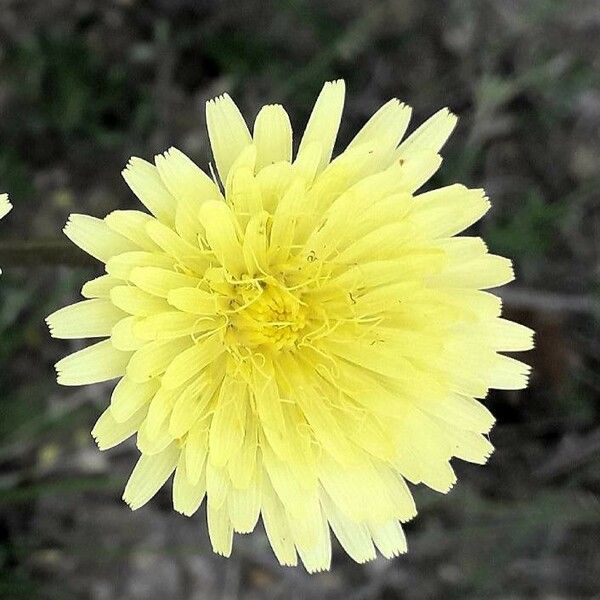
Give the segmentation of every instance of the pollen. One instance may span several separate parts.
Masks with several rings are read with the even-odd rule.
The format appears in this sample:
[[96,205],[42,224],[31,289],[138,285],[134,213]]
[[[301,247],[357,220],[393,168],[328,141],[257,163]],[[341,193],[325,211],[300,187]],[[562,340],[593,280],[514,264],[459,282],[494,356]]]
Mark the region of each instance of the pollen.
[[294,349],[305,333],[307,325],[307,310],[298,297],[288,291],[275,281],[254,287],[240,290],[239,297],[230,301],[231,313],[227,315],[229,319],[227,341],[230,345],[252,348],[257,352],[272,354],[284,349]]

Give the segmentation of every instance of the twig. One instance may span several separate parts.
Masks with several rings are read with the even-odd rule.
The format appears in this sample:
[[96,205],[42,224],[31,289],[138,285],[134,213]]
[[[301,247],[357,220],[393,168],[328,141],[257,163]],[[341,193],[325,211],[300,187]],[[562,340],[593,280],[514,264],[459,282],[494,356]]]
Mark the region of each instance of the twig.
[[578,435],[574,433],[566,434],[556,450],[549,460],[536,471],[536,476],[542,480],[548,481],[572,472],[578,468],[595,459],[600,455],[600,428],[599,428],[585,435]]
[[505,304],[513,308],[522,309],[531,309],[543,312],[552,312],[575,313],[592,314],[600,311],[600,300],[590,295],[564,294],[524,288],[510,287],[510,288],[499,290],[496,294],[501,297]]
[[[60,265],[80,267],[87,267],[97,264],[95,260],[66,240],[34,240],[28,241],[11,240],[0,243],[0,264],[1,268],[20,267],[29,267],[43,265]],[[565,294],[512,286],[506,289],[497,290],[496,294],[501,297],[504,303],[512,308],[521,309],[530,309],[542,312],[552,312],[593,314],[600,311],[600,300],[591,295],[577,294]]]

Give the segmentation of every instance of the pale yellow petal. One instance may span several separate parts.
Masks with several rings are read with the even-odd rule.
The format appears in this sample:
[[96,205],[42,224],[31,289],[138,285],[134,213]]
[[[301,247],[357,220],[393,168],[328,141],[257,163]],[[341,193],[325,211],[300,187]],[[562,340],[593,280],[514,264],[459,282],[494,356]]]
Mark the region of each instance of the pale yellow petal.
[[278,374],[280,379],[287,378],[294,391],[293,396],[312,431],[317,443],[329,452],[342,463],[355,461],[354,449],[349,440],[341,429],[331,410],[323,400],[323,393],[314,386],[314,379],[310,367],[295,361],[291,358],[281,356],[278,362],[282,370]]
[[399,555],[407,552],[407,544],[405,535],[399,522],[395,520],[391,520],[383,523],[368,523],[369,531],[377,548],[385,558],[390,559]]
[[261,494],[260,481],[258,475],[261,472],[256,470],[254,478],[250,485],[245,488],[230,488],[227,499],[228,505],[228,512],[234,531],[241,533],[249,533],[253,531],[259,518],[261,503]]
[[104,411],[94,426],[91,433],[97,444],[100,450],[107,450],[119,444],[131,436],[136,432],[146,416],[146,408],[143,407],[123,421],[116,420],[110,408]]
[[305,182],[300,178],[295,178],[291,184],[276,208],[272,220],[269,249],[270,261],[274,264],[285,261],[289,258],[290,248],[293,243],[296,230],[296,225],[304,202]]
[[414,483],[422,482],[433,489],[442,493],[447,493],[456,482],[456,476],[448,461],[452,454],[451,446],[444,437],[442,432],[432,420],[418,410],[414,409],[406,412],[403,419],[398,421],[398,435],[397,439],[398,449],[395,465],[405,478]]
[[169,423],[169,431],[175,437],[179,438],[186,434],[202,416],[212,398],[212,388],[207,381],[208,377],[203,377],[201,375],[193,381],[183,386],[183,390],[178,395],[174,404]]
[[149,440],[153,440],[160,436],[164,432],[168,429],[168,420],[178,392],[160,387],[150,402],[150,404],[145,422],[145,432]]
[[319,478],[321,484],[334,504],[352,521],[362,522],[367,519],[386,520],[394,517],[408,519],[415,515],[414,503],[410,494],[403,481],[390,475],[383,469],[376,469],[373,463],[366,457],[357,458],[357,465],[342,465],[323,452],[319,465]]
[[284,455],[288,445],[288,440],[286,434],[286,424],[280,394],[272,364],[270,361],[261,370],[255,369],[253,373],[253,378],[250,383],[258,420],[263,431],[275,453],[279,455]]
[[230,480],[225,469],[214,465],[211,461],[207,460],[206,465],[207,489],[207,493],[210,501],[214,507],[221,507],[226,501],[230,487]]
[[210,363],[220,356],[224,350],[222,340],[218,334],[212,334],[211,336],[203,340],[197,342],[178,354],[167,367],[162,380],[163,386],[169,389],[174,389],[183,384],[199,372]]
[[80,338],[105,337],[110,335],[113,326],[127,315],[107,299],[90,299],[60,309],[47,317],[46,321],[53,337],[65,339]]
[[278,560],[282,565],[293,566],[297,566],[297,555],[292,535],[284,508],[273,488],[267,475],[265,474],[262,479],[263,482],[261,512],[262,518],[269,541]]
[[327,339],[324,343],[324,347],[333,354],[350,362],[385,376],[402,380],[407,380],[414,376],[414,366],[399,354],[396,350],[392,350],[382,344],[371,344],[367,342],[356,341],[351,339],[346,341]]
[[173,443],[162,452],[153,456],[142,455],[138,461],[127,483],[123,496],[123,500],[129,505],[132,510],[136,510],[148,502],[166,482],[175,469],[180,454],[180,450],[177,444]]
[[170,148],[166,153],[155,157],[155,162],[162,181],[177,201],[177,207],[175,221],[175,229],[184,239],[193,244],[197,243],[197,235],[203,230],[198,218],[198,210],[202,203],[208,200],[222,199],[221,193],[212,179],[207,175],[184,154],[175,148]]
[[[411,520],[417,515],[417,510],[414,498],[404,478],[395,471],[392,467],[380,460],[372,458],[371,463],[376,474],[376,477],[372,478],[373,488],[370,492],[377,499],[372,503],[377,505],[372,510],[372,519],[382,521],[390,514],[404,522]],[[390,506],[387,501],[392,503],[393,507],[390,513]],[[387,497],[385,501],[380,501],[383,496]]]
[[323,171],[330,161],[341,120],[345,94],[345,85],[343,80],[326,82],[317,99],[300,143],[296,160],[302,160],[303,155],[309,148],[314,141],[320,145],[321,154],[317,173]]
[[209,497],[207,508],[207,517],[209,534],[213,550],[217,554],[227,557],[231,556],[233,537],[233,528],[229,519],[227,507],[223,505],[217,506],[212,502],[210,496]]
[[136,443],[138,449],[142,454],[150,456],[156,455],[162,453],[168,446],[174,442],[174,437],[170,434],[167,426],[168,420],[164,419],[156,431],[149,432],[148,421],[147,417],[139,428]]
[[111,301],[118,307],[128,314],[143,317],[152,315],[158,312],[169,310],[169,305],[164,299],[144,291],[136,287],[124,285],[122,286],[117,286],[111,289],[110,294]]
[[438,153],[441,149],[455,128],[458,118],[447,109],[446,107],[437,112],[416,129],[405,141],[400,144],[395,154],[395,159],[408,157],[413,153],[422,150],[426,150]]
[[93,257],[103,262],[107,262],[111,257],[129,251],[139,250],[138,246],[131,241],[109,228],[105,221],[87,215],[71,214],[63,230],[65,234],[71,241]]
[[297,156],[293,164],[292,175],[301,179],[307,186],[312,184],[319,171],[321,163],[321,158],[323,154],[322,145],[318,142],[313,142],[307,144],[302,153]]
[[180,456],[175,474],[173,486],[173,506],[176,511],[188,516],[193,515],[201,505],[206,493],[206,484],[205,477],[201,476],[196,484],[191,484],[186,472],[186,455],[183,451]]
[[461,185],[457,184],[438,189],[417,196],[411,209],[410,218],[417,228],[431,238],[452,236],[462,231],[480,219],[487,211],[490,205],[483,190],[477,189],[471,190]]
[[177,339],[163,341],[163,340],[149,342],[134,353],[127,367],[127,373],[130,378],[137,383],[143,383],[162,374],[177,356],[186,350],[192,344],[191,340],[184,338],[175,338]]
[[[372,148],[380,148],[385,154],[389,155],[396,147],[399,143],[407,128],[410,120],[412,109],[394,98],[386,103],[377,111],[372,116],[348,145],[347,150],[365,144],[369,145]],[[387,161],[391,162],[389,157]]]
[[238,236],[236,223],[234,214],[231,209],[226,203],[218,201],[210,201],[203,204],[200,211],[200,219],[206,230],[206,237],[210,246],[220,263],[231,273],[237,277],[241,275],[245,269],[241,245]]
[[[285,422],[285,432],[286,448],[278,448],[267,435],[261,436],[261,451],[263,460],[274,488],[288,511],[294,512],[296,499],[307,491],[315,492],[318,481],[317,456],[308,428],[302,426],[303,421],[302,414],[297,407],[282,400],[281,404]],[[289,465],[294,465],[292,470]]]
[[428,278],[428,283],[432,286],[438,286],[444,288],[463,288],[486,289],[498,287],[514,280],[514,272],[512,266],[512,262],[508,259],[500,256],[488,254],[476,259],[463,262],[449,266],[439,273]]
[[150,163],[140,158],[132,157],[122,173],[123,177],[131,189],[139,199],[158,220],[169,225],[174,224],[177,203],[162,181],[157,168]]
[[255,179],[258,186],[261,199],[262,208],[273,214],[277,205],[287,190],[293,178],[294,167],[288,161],[282,161],[273,164],[267,165],[256,174]]
[[224,94],[206,103],[206,114],[207,126],[211,145],[217,169],[222,182],[226,182],[230,167],[245,147],[252,143],[252,138],[243,117],[234,102],[228,94]]
[[256,416],[249,410],[247,410],[245,428],[243,435],[243,441],[239,448],[239,450],[231,455],[228,464],[228,470],[231,480],[233,488],[244,489],[250,486],[257,476],[257,471],[261,466],[257,466],[258,438],[258,426]]
[[198,421],[191,427],[185,444],[186,460],[186,474],[191,485],[195,485],[199,482],[204,471],[204,467],[208,453],[208,445],[209,427],[206,422]]
[[[314,528],[315,538],[312,544],[309,546],[300,545],[295,538],[298,553],[306,569],[310,573],[322,572],[330,569],[331,564],[332,552],[331,536],[327,519],[323,511],[319,506],[314,515],[310,515],[314,521]],[[288,515],[291,524],[298,521]]]
[[137,337],[134,332],[133,328],[136,323],[143,318],[132,315],[122,319],[115,324],[111,331],[111,340],[114,347],[120,350],[127,351],[132,351],[139,350],[147,341]]
[[485,406],[473,398],[456,393],[450,393],[441,401],[425,398],[419,403],[419,407],[429,414],[445,421],[455,426],[468,430],[481,433],[487,433],[492,427],[495,421],[494,417]]
[[486,436],[476,432],[469,431],[449,425],[445,423],[438,422],[442,429],[445,436],[451,444],[453,455],[458,458],[476,464],[485,464],[493,452],[494,447]]
[[268,263],[267,254],[269,242],[268,235],[268,224],[271,219],[271,215],[267,211],[262,211],[253,215],[248,222],[243,241],[242,250],[248,274],[252,277],[258,275],[266,273],[269,267]]
[[117,285],[122,285],[124,282],[109,275],[102,275],[85,283],[82,288],[81,293],[86,298],[110,298],[110,290]]
[[[478,335],[489,344],[494,350],[509,351],[525,351],[534,348],[534,331],[526,326],[505,319],[499,318],[489,323],[481,324],[481,328]],[[472,336],[474,332],[471,331]]]
[[71,386],[87,384],[110,380],[124,375],[132,353],[120,351],[114,348],[109,340],[104,340],[74,353],[60,360],[55,366],[58,384]]
[[531,367],[513,358],[501,355],[496,355],[488,384],[492,388],[498,389],[517,390],[527,387]]
[[269,105],[263,107],[258,114],[254,125],[253,136],[257,150],[256,171],[261,171],[265,166],[282,161],[291,162],[292,154],[292,130],[289,117],[281,105]]
[[172,147],[163,154],[155,157],[156,165],[162,180],[167,188],[179,203],[191,201],[195,203],[195,211],[205,201],[211,199],[221,199],[221,194],[213,180],[182,152],[176,148]]
[[146,223],[146,231],[153,241],[168,255],[174,258],[185,267],[199,274],[203,274],[209,263],[198,247],[191,244],[182,238],[174,231],[169,227],[155,220]]
[[321,524],[323,519],[323,512],[317,490],[309,492],[305,492],[302,496],[297,498],[293,511],[287,510],[287,517],[296,547],[298,550],[304,562],[304,552],[312,553],[321,540],[322,532]]
[[231,169],[227,183],[227,203],[235,213],[238,231],[243,231],[249,218],[259,212],[263,210],[261,191],[258,181],[254,173],[254,166],[243,166],[238,167],[238,162],[244,162],[246,155],[255,153],[255,148],[252,144],[244,151]]
[[194,335],[215,329],[219,326],[220,321],[209,317],[201,317],[191,314],[178,311],[169,311],[155,314],[139,320],[133,325],[133,330],[136,337],[145,340],[162,340]]
[[[398,191],[403,191],[413,193],[428,181],[438,170],[442,163],[442,159],[440,155],[430,150],[420,150],[409,154],[404,158],[399,159],[400,165],[396,172],[398,176],[396,181],[395,188]],[[394,171],[394,165],[390,168]]]
[[131,272],[136,268],[150,266],[157,268],[170,269],[174,268],[176,261],[171,257],[161,252],[154,252],[137,251],[133,252],[127,252],[114,257],[109,260],[106,265],[106,269],[107,273],[115,278],[125,281],[130,279]]
[[347,269],[333,280],[344,289],[350,290],[364,288],[374,288],[381,285],[390,285],[405,281],[414,281],[430,275],[438,274],[442,272],[442,268],[447,261],[443,249],[433,248],[416,248],[412,251],[406,249],[399,258],[393,259],[377,260],[366,262],[356,265],[349,265]]
[[217,467],[224,467],[231,456],[241,448],[243,442],[244,428],[246,417],[247,392],[245,383],[227,375],[221,386],[219,397],[211,425],[209,440],[209,460]]
[[354,522],[342,513],[324,491],[321,496],[321,500],[328,520],[334,533],[342,546],[351,558],[360,564],[374,559],[376,555],[369,530],[365,524]]
[[137,266],[131,272],[129,276],[129,280],[141,289],[150,294],[164,298],[167,298],[170,292],[178,288],[195,287],[200,283],[199,278],[174,271],[154,266]]
[[[302,486],[301,475],[298,471],[299,463],[294,464],[296,472],[292,471],[290,461],[281,460],[273,451],[269,445],[262,437],[263,441],[262,455],[265,467],[274,490],[285,509],[293,511],[297,505],[297,498],[302,497],[309,487]],[[317,482],[316,473],[312,487],[316,490]]]
[[159,249],[147,234],[145,230],[145,225],[152,220],[151,216],[143,212],[135,210],[115,210],[106,216],[104,220],[111,229],[134,243],[142,250],[152,252]]
[[215,314],[217,307],[217,300],[214,295],[209,292],[193,287],[181,287],[177,289],[170,290],[167,296],[167,300],[169,304],[178,309],[185,312],[197,315],[211,315]]
[[158,390],[159,384],[158,380],[153,380],[143,383],[136,383],[127,376],[123,376],[115,387],[111,396],[110,412],[115,421],[119,423],[126,422],[143,407],[147,407],[152,398]]

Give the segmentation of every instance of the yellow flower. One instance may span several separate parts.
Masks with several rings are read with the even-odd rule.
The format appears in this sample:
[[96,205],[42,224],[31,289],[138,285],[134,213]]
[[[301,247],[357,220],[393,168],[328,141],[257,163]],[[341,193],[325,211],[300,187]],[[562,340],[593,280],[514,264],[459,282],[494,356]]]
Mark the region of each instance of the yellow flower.
[[[0,220],[9,213],[12,208],[12,206],[8,198],[8,194],[4,193],[0,195]],[[2,272],[0,269],[0,273]]]
[[485,214],[489,205],[483,192],[456,185],[414,195],[441,165],[440,150],[456,124],[456,117],[443,108],[402,142],[412,110],[394,99],[377,111],[340,155],[331,160],[344,102],[344,82],[325,83],[293,159],[290,118],[279,104],[261,108],[251,132],[228,94],[208,102],[205,116],[220,184],[174,148],[155,158],[155,165],[133,157],[122,175],[151,214],[131,210],[115,211],[104,219],[72,214],[64,232],[76,244],[106,265],[106,274],[86,283],[81,291],[86,300],[56,312],[47,319],[53,335],[60,338],[107,337],[57,363],[58,383],[77,386],[121,377],[93,433],[101,449],[110,448],[136,433],[141,456],[125,488],[124,499],[134,510],[147,502],[174,472],[173,499],[175,510],[192,516],[206,496],[209,531],[214,551],[229,556],[234,532],[250,533],[261,515],[274,552],[281,563],[295,566],[298,554],[309,572],[329,568],[331,555],[330,527],[350,556],[360,563],[375,558],[375,547],[387,558],[407,551],[401,524],[417,514],[406,480],[446,493],[455,482],[451,457],[484,464],[493,449],[486,435],[495,419],[479,402],[491,388],[516,389],[526,386],[529,367],[498,352],[530,349],[532,330],[500,318],[501,299],[482,290],[504,284],[514,278],[510,260],[490,254],[479,237],[454,237]]
[[7,215],[10,211],[12,208],[12,206],[8,198],[8,194],[4,193],[0,195],[0,219]]

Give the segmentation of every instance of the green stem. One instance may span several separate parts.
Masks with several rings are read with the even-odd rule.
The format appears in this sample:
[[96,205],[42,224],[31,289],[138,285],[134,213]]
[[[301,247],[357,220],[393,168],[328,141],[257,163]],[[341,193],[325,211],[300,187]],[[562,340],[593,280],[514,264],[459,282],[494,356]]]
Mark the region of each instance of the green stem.
[[0,267],[4,269],[15,267],[27,267],[45,265],[61,265],[87,267],[95,264],[94,259],[80,250],[70,242],[57,239],[41,240],[16,240],[0,241]]

